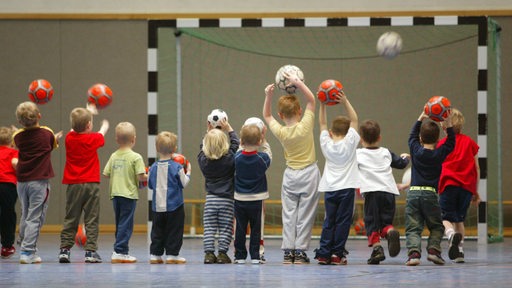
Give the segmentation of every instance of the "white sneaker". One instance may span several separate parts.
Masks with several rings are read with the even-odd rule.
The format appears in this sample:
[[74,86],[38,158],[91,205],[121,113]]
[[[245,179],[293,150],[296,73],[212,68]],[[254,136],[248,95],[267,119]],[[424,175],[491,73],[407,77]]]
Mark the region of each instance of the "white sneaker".
[[20,264],[38,264],[42,262],[42,260],[37,254],[33,253],[22,252],[20,255]]
[[162,258],[162,256],[152,255],[150,255],[150,264],[163,264],[164,262]]
[[260,259],[252,259],[251,262],[253,264],[263,264]]
[[244,259],[234,259],[234,262],[232,263],[237,264],[245,264],[246,262],[246,260]]
[[137,261],[136,257],[131,256],[127,254],[122,254],[116,253],[115,250],[112,254],[111,261],[112,264],[123,263],[133,263],[137,262]]
[[186,263],[186,259],[182,257],[179,256],[169,255],[166,258],[166,264],[184,264]]

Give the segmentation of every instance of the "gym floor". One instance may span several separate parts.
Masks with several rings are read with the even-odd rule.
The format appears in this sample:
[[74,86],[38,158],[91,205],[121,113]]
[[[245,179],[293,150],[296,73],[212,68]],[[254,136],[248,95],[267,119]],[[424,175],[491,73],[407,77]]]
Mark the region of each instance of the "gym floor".
[[[136,264],[110,264],[110,257],[114,235],[104,234],[100,235],[99,252],[104,262],[100,264],[84,264],[84,251],[77,248],[71,249],[71,264],[58,264],[59,234],[42,234],[38,243],[39,251],[43,264],[20,265],[18,252],[11,259],[0,259],[0,287],[157,287],[342,287],[396,287],[413,285],[417,287],[510,287],[512,280],[512,238],[505,238],[504,242],[485,245],[479,245],[475,240],[466,240],[464,245],[466,260],[464,264],[451,263],[447,255],[447,242],[443,242],[443,257],[447,263],[443,267],[427,261],[424,255],[419,266],[409,267],[404,264],[406,260],[405,239],[401,240],[402,248],[401,253],[395,258],[388,258],[379,265],[367,265],[366,260],[371,252],[363,239],[349,239],[347,244],[348,256],[348,266],[319,266],[313,258],[314,252],[308,251],[312,263],[308,265],[285,265],[281,263],[282,255],[280,248],[281,239],[265,239],[265,248],[266,264],[259,265],[251,264],[203,264],[202,238],[185,238],[181,255],[187,259],[187,263],[182,265],[162,264],[149,265],[147,234],[134,234],[130,242],[131,254],[139,259]],[[311,241],[312,250],[318,246],[318,239]],[[232,257],[233,251],[228,253]],[[425,240],[422,244],[424,250]]]

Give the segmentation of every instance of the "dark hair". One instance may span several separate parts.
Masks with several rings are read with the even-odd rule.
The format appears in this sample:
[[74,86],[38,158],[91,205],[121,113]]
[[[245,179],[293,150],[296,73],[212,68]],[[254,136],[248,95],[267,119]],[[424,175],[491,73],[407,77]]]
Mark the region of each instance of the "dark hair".
[[374,120],[366,120],[360,125],[359,130],[359,132],[363,141],[369,144],[371,144],[375,143],[379,140],[380,134],[380,125]]
[[440,129],[438,124],[435,122],[429,119],[425,119],[422,123],[421,125],[420,132],[421,141],[425,144],[434,144],[438,141],[440,133]]

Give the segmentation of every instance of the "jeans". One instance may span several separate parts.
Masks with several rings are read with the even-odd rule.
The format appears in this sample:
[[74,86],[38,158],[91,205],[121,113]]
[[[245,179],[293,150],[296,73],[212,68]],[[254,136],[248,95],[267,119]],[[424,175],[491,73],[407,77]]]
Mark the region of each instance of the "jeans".
[[413,252],[417,252],[421,254],[421,235],[425,225],[426,225],[430,232],[427,244],[427,251],[430,249],[434,249],[441,252],[441,248],[440,244],[444,233],[444,228],[441,217],[441,211],[439,203],[438,194],[434,192],[425,190],[416,190],[412,191],[409,191],[406,198],[405,217],[406,246],[408,250],[408,256]]
[[114,211],[116,228],[115,234],[115,238],[114,251],[119,254],[128,254],[129,250],[128,244],[130,239],[133,232],[134,220],[134,216],[136,205],[136,200],[117,196],[112,199]]
[[246,259],[247,255],[247,250],[245,245],[246,239],[246,232],[248,224],[250,225],[250,232],[249,251],[251,259],[260,259],[260,255],[259,251],[260,247],[261,231],[261,217],[263,200],[251,201],[241,201],[235,200],[235,213],[236,225],[234,246],[235,248],[235,259]]

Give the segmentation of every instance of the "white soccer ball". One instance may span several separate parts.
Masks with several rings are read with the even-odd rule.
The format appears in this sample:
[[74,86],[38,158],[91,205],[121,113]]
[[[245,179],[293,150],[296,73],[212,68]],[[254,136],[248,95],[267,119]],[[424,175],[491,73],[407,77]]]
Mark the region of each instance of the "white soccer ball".
[[397,33],[393,31],[388,31],[390,32],[386,32],[380,36],[377,42],[376,48],[379,55],[387,59],[392,59],[396,57],[401,51],[402,47],[402,40],[401,36]]
[[226,112],[224,110],[220,109],[213,109],[209,115],[208,114],[207,120],[213,127],[218,128],[220,129],[221,127],[219,123],[222,119],[224,119],[228,120],[228,116]]
[[255,125],[259,128],[260,132],[262,132],[265,126],[264,122],[259,118],[257,117],[250,117],[245,121],[244,125]]
[[284,91],[289,94],[294,94],[296,91],[297,87],[294,85],[289,85],[289,80],[282,74],[286,72],[291,75],[295,75],[302,81],[304,81],[304,75],[301,69],[296,66],[292,65],[283,65],[277,72],[275,78],[275,83],[278,88]]

